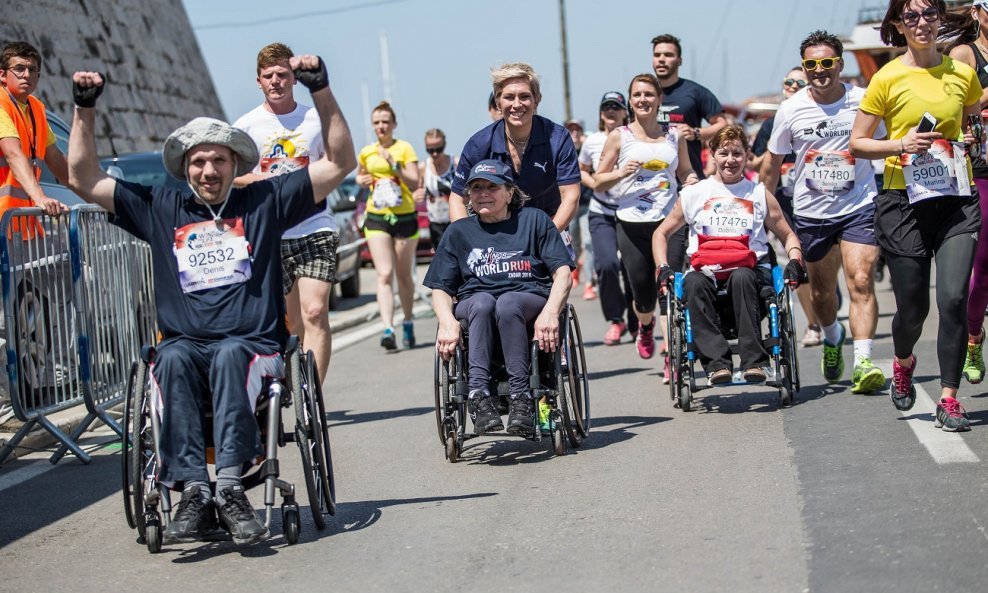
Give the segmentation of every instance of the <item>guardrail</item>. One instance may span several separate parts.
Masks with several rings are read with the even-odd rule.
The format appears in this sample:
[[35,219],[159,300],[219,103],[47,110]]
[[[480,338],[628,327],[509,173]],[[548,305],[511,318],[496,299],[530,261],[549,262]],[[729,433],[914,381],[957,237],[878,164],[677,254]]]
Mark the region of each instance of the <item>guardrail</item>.
[[[0,451],[0,464],[36,425],[40,425],[62,443],[50,460],[54,464],[70,451],[86,464],[91,458],[75,442],[98,419],[122,436],[124,430],[107,411],[124,399],[130,363],[136,359],[141,344],[155,342],[154,305],[149,246],[108,222],[108,214],[97,206],[76,206],[66,215],[51,217],[36,208],[9,209],[0,220],[0,274],[7,345],[7,372],[14,415],[25,424]],[[83,404],[89,414],[69,436],[47,418],[52,413]],[[37,227],[24,223],[35,219],[43,232],[19,232]]]

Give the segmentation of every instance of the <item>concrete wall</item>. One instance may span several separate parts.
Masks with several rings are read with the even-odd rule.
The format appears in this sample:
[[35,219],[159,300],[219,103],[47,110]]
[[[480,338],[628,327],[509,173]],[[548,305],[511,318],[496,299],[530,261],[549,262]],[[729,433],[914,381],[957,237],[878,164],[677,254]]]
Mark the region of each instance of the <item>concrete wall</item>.
[[0,13],[0,44],[20,40],[29,42],[40,50],[44,61],[42,77],[36,94],[50,110],[70,123],[72,115],[71,74],[78,70],[96,70],[107,73],[110,83],[99,102],[98,129],[98,148],[101,155],[110,154],[114,147],[118,153],[157,149],[170,132],[193,117],[206,115],[226,119],[181,0],[4,0]]

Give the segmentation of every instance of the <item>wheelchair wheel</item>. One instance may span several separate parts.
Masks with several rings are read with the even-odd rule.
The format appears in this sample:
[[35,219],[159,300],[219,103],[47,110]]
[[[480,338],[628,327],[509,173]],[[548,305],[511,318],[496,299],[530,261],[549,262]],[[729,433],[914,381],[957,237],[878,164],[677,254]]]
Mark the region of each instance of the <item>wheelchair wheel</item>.
[[163,533],[160,519],[156,517],[145,520],[146,540],[146,544],[149,552],[153,554],[159,553],[162,545]]
[[322,432],[317,418],[318,410],[312,396],[312,382],[306,374],[308,364],[303,366],[300,352],[296,351],[290,355],[290,366],[292,393],[296,416],[295,440],[300,452],[310,509],[313,521],[317,529],[322,529],[326,526],[324,514],[328,513],[322,491],[329,486],[325,483],[323,470],[324,450],[321,442]]
[[777,373],[777,377],[780,400],[781,407],[790,407],[793,402],[793,394],[791,377],[789,375],[788,363],[784,362],[778,365]]
[[783,291],[784,305],[780,313],[780,333],[783,338],[784,355],[788,365],[788,377],[790,388],[793,394],[798,393],[800,387],[798,357],[798,350],[796,342],[796,334],[793,303],[794,299],[793,290],[787,285]]
[[[449,419],[453,415],[452,399],[454,388],[454,382],[450,380],[455,369],[453,360],[443,361],[437,352],[435,359],[434,375],[435,381],[435,412],[439,437],[441,445],[445,447],[450,436]],[[455,438],[455,424],[452,436]]]
[[[589,383],[582,332],[575,309],[569,305],[568,358],[568,377],[570,384],[569,394],[576,435],[568,435],[573,446],[578,447],[583,438],[587,437],[590,431],[591,423]],[[567,421],[566,425],[568,432],[570,425]]]
[[[154,477],[157,473],[157,462],[154,439],[150,418],[152,413],[148,387],[149,368],[146,362],[140,360],[135,364],[131,396],[132,406],[130,410],[131,422],[129,461],[130,467],[128,481],[130,485],[133,517],[140,539],[147,542],[150,548],[152,540],[146,529],[147,525],[147,511],[145,501],[146,495],[157,486]],[[157,526],[159,532],[161,527],[159,519]]]
[[300,531],[300,515],[297,507],[293,505],[282,505],[282,519],[283,529],[286,541],[290,545],[295,545],[299,541]]
[[135,481],[132,471],[130,448],[132,444],[130,430],[132,421],[131,414],[135,397],[134,390],[134,383],[139,363],[134,362],[131,367],[128,377],[128,381],[124,399],[124,408],[121,423],[123,434],[121,441],[121,469],[122,487],[125,515],[128,526],[134,530],[137,526],[134,510],[134,492],[131,488]]
[[692,407],[691,376],[692,372],[687,363],[680,366],[679,371],[674,382],[676,389],[676,394],[678,406],[683,412],[690,412]]
[[[550,426],[552,426],[552,436],[551,440],[554,454],[557,456],[563,456],[566,452],[566,439],[564,436],[564,424],[562,414],[555,410],[550,413]],[[539,430],[538,425],[535,430]]]
[[[321,437],[324,453],[324,474],[328,479],[328,488],[323,490],[323,497],[331,516],[336,516],[336,491],[332,460],[331,445],[328,433],[328,418],[325,408],[325,402],[322,392],[321,384],[317,380],[313,391],[314,399],[317,405],[319,423],[321,427]],[[314,356],[310,350],[307,359],[311,377],[317,377]]]
[[678,321],[677,303],[668,290],[666,295],[667,305],[667,334],[669,341],[667,348],[672,375],[669,382],[669,389],[670,397],[673,402],[677,402],[678,392],[681,387],[682,377],[682,360],[683,342],[680,332],[680,325]]

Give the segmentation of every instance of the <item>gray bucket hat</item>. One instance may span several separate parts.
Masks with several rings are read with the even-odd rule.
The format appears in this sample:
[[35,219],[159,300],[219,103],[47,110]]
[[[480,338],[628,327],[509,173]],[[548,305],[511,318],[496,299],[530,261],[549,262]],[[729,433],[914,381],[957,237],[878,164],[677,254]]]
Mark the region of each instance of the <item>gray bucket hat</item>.
[[225,146],[237,154],[237,169],[235,173],[237,177],[250,173],[259,163],[259,154],[256,144],[247,133],[220,120],[206,117],[198,117],[178,129],[167,138],[163,146],[162,157],[165,168],[174,177],[181,180],[186,180],[187,176],[184,162],[186,153],[194,147],[203,144],[216,144]]

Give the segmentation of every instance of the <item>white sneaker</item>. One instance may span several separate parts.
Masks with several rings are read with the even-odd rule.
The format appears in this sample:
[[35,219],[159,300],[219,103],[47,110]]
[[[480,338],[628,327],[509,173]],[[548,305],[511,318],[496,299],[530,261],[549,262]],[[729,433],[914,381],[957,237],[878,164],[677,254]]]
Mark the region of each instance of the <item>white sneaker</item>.
[[808,326],[801,341],[801,345],[804,347],[812,347],[819,346],[822,341],[822,332],[819,326]]

